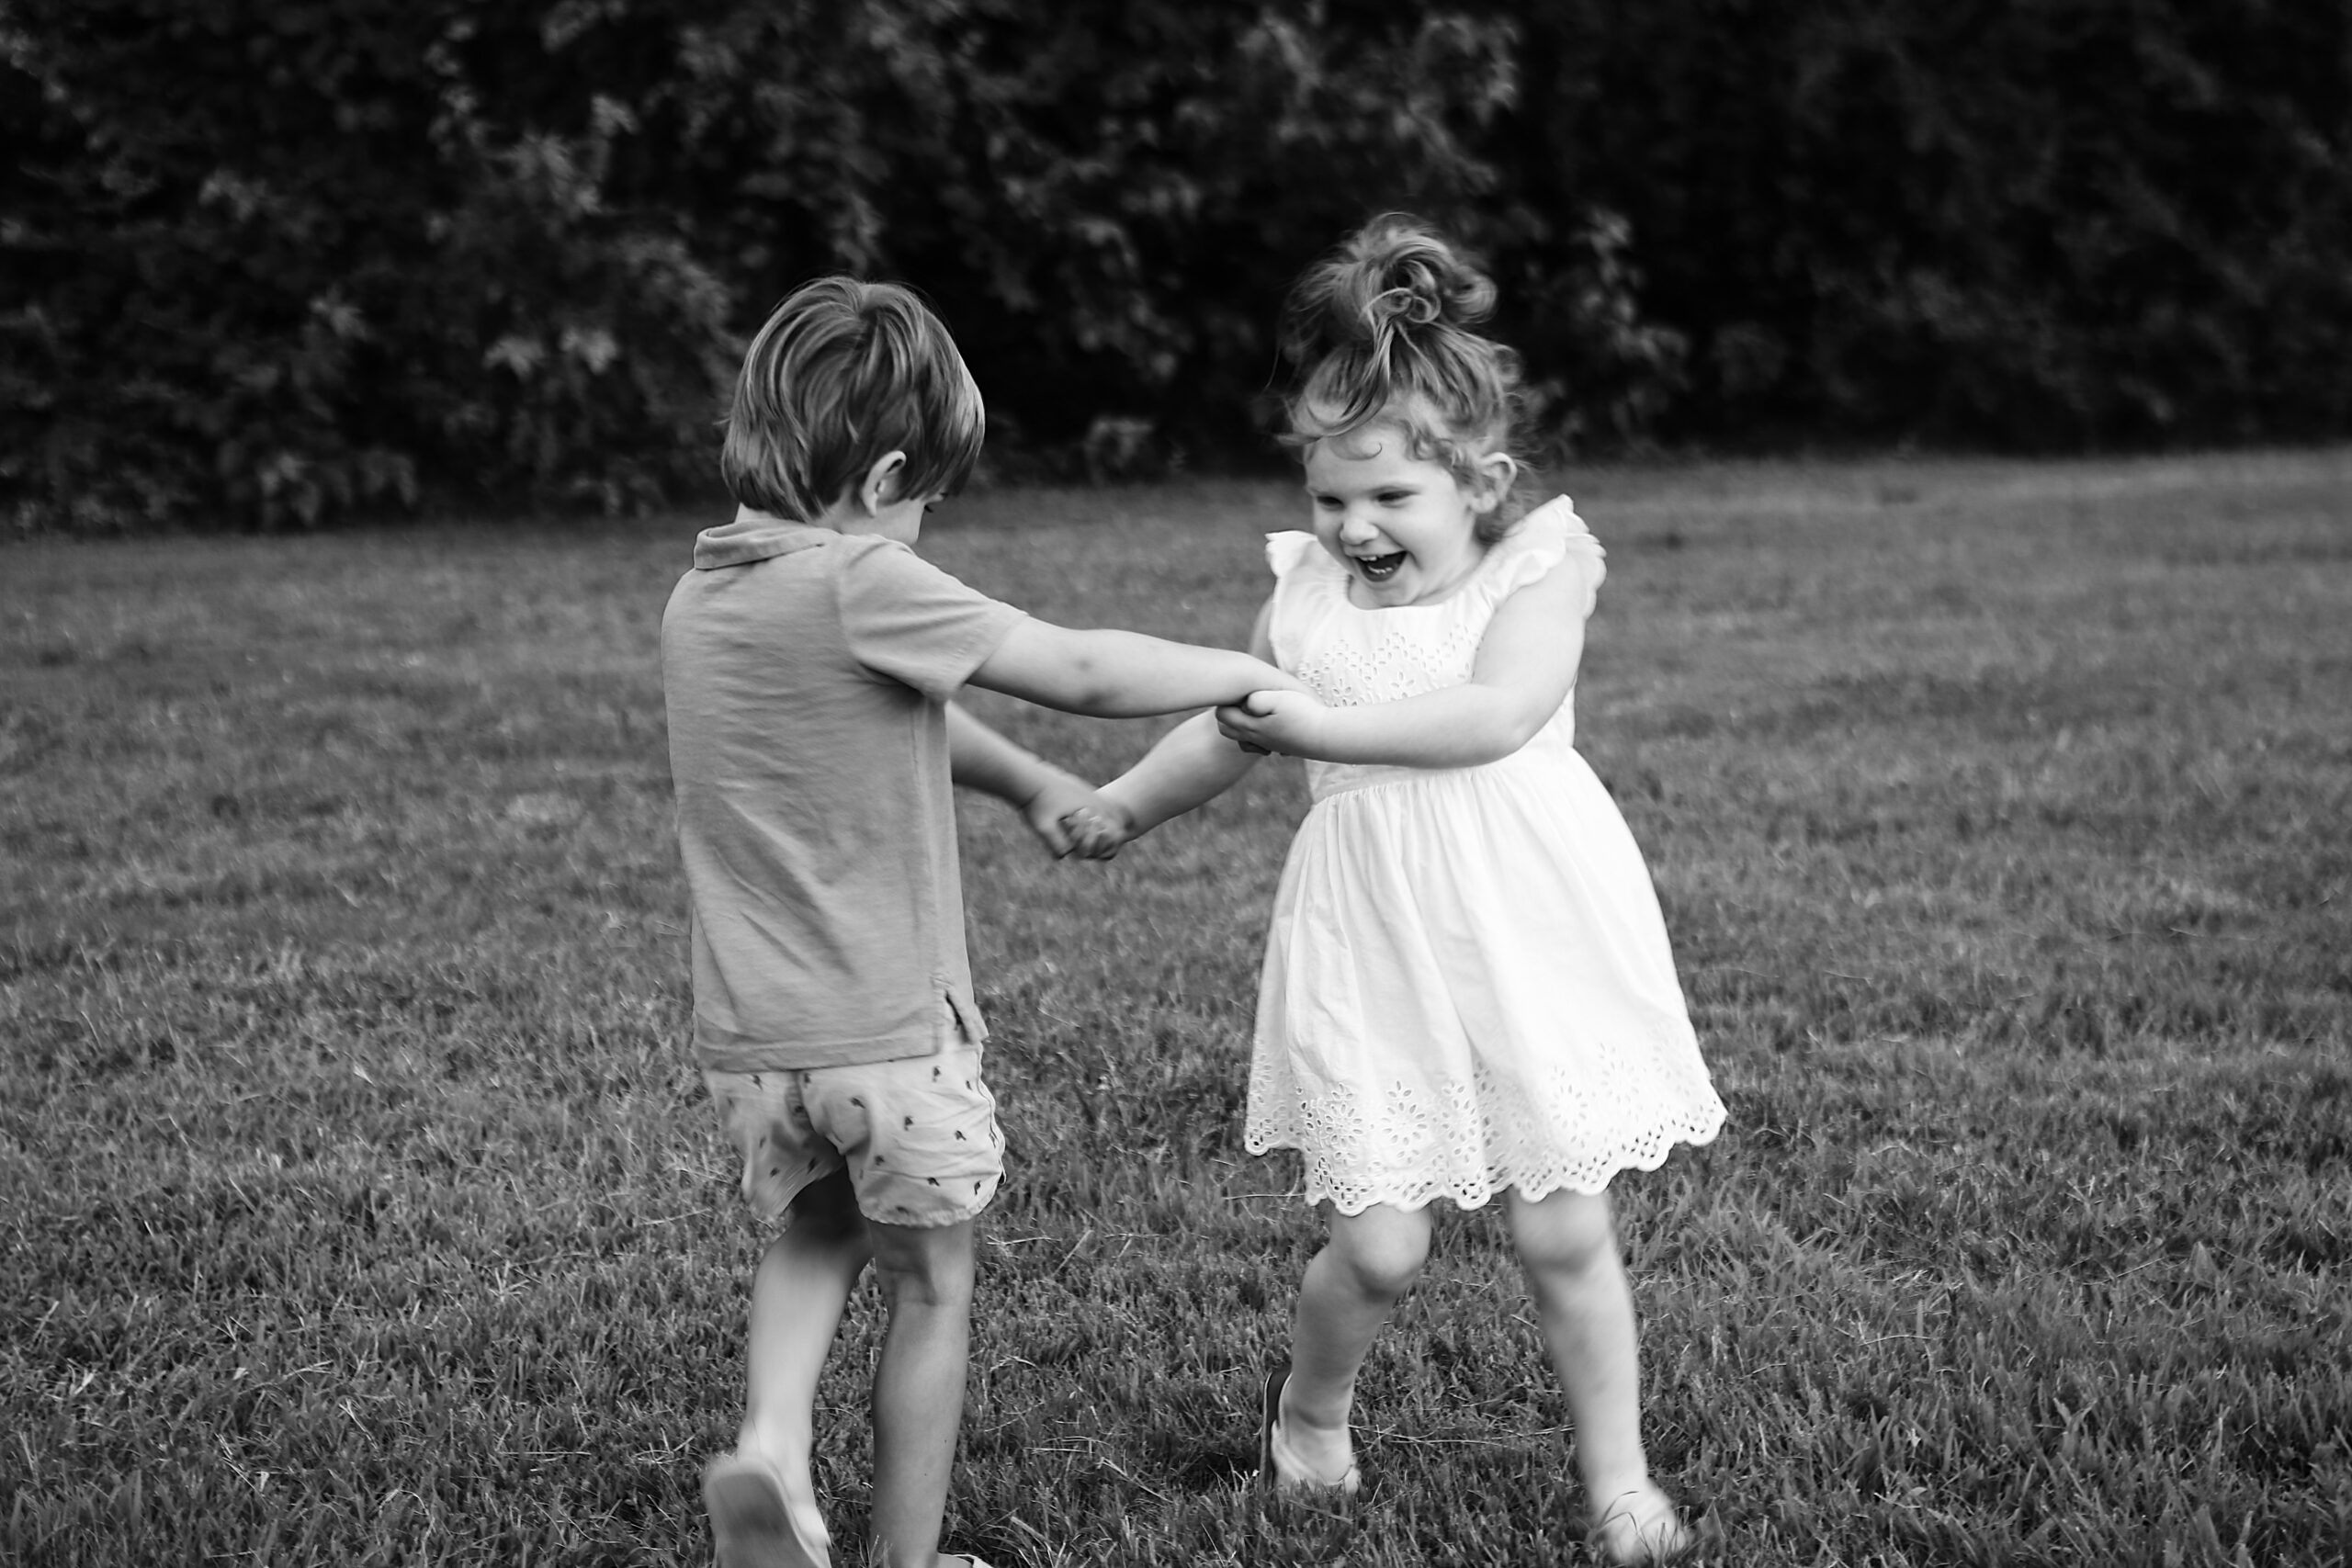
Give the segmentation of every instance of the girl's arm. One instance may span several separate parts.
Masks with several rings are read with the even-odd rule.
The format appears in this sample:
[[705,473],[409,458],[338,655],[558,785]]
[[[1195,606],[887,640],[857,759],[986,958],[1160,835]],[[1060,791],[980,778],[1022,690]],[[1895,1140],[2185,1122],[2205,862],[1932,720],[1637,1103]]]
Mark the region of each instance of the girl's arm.
[[1220,707],[1216,716],[1222,734],[1238,743],[1323,761],[1438,768],[1467,767],[1492,761],[1519,750],[1558,709],[1572,688],[1582,649],[1587,589],[1583,573],[1573,560],[1565,560],[1542,578],[1512,593],[1497,609],[1481,641],[1470,679],[1463,684],[1394,701],[1347,707],[1326,707],[1285,692],[1254,693],[1244,704]]
[[956,784],[994,795],[1021,809],[1031,829],[1057,858],[1070,853],[1075,838],[1066,819],[1084,809],[1101,810],[1096,792],[1078,777],[1030,753],[984,724],[955,703],[945,705],[952,779]]
[[1238,782],[1258,759],[1221,735],[1214,714],[1203,712],[1171,730],[1128,772],[1102,786],[1099,796],[1123,818],[1122,841],[1140,836],[1170,818],[1189,812]]
[[[1121,840],[1136,837],[1175,816],[1192,810],[1237,783],[1255,763],[1258,755],[1220,736],[1215,716],[1204,711],[1170,731],[1125,773],[1102,787],[1100,797],[1124,818]],[[1271,664],[1272,656],[1268,628],[1272,600],[1260,612],[1250,636],[1250,653]]]

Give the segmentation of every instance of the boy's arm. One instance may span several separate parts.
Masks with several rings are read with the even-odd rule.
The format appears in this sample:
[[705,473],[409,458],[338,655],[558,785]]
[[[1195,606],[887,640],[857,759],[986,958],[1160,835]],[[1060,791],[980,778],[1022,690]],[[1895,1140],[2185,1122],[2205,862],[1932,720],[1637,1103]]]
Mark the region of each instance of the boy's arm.
[[952,702],[945,706],[951,770],[954,784],[991,795],[1021,809],[1030,828],[1057,858],[1068,854],[1075,843],[1066,819],[1081,809],[1102,809],[1096,792],[1079,778],[1035,756],[992,729]]
[[1262,660],[1242,652],[1170,641],[1116,629],[1076,630],[1028,618],[1017,625],[968,680],[970,683],[1057,709],[1102,717],[1144,716],[1237,702],[1255,691],[1305,691],[1299,682]]
[[1555,714],[1573,685],[1583,646],[1586,581],[1573,563],[1566,562],[1513,593],[1497,608],[1480,645],[1468,682],[1394,701],[1347,707],[1325,707],[1286,694],[1265,693],[1247,704],[1224,706],[1217,715],[1222,733],[1234,741],[1322,761],[1440,768],[1476,766],[1516,752]]

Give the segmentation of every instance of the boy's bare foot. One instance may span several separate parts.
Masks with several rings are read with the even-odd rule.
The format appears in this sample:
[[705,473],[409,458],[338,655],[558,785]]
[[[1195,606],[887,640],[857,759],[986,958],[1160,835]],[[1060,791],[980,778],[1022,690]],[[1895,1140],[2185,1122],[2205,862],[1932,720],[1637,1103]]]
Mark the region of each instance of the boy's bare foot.
[[739,1452],[714,1458],[705,1469],[704,1494],[713,1529],[719,1568],[830,1568],[829,1537],[814,1501],[796,1503],[788,1494],[781,1469],[760,1456]]

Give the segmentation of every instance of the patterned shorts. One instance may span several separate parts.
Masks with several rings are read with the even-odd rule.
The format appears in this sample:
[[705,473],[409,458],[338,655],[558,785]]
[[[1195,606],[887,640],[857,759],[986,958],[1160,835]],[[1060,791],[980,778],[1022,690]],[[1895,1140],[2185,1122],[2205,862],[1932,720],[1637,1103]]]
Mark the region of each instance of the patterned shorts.
[[808,1185],[838,1170],[847,1169],[860,1211],[870,1221],[915,1228],[943,1227],[972,1219],[990,1201],[1002,1176],[1002,1142],[994,1116],[994,1098],[981,1077],[981,1051],[967,1047],[939,1055],[865,1065],[746,1073],[704,1071],[725,1129],[742,1157],[741,1189],[746,1200],[763,1219],[786,1218],[792,1201]]

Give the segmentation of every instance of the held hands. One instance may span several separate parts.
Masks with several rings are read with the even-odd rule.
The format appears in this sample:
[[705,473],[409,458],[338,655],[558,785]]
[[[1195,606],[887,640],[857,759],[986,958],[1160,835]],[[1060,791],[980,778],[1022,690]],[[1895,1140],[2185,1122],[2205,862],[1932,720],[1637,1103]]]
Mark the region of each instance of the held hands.
[[[1171,730],[1137,766],[1097,792],[1059,770],[1023,807],[1033,829],[1057,859],[1074,853],[1090,860],[1110,860],[1121,847],[1168,818],[1191,809],[1235,782],[1250,764],[1212,739],[1204,713]],[[1240,703],[1217,708],[1213,716],[1216,733],[1246,752],[1300,751],[1313,755],[1311,737],[1324,726],[1327,708],[1306,691],[1271,687],[1250,692]],[[1278,680],[1291,678],[1270,670]]]
[[1312,755],[1314,732],[1326,710],[1321,703],[1303,691],[1265,690],[1250,694],[1241,703],[1221,706],[1215,711],[1219,732],[1249,752]]
[[1061,819],[1060,825],[1069,835],[1074,852],[1088,860],[1108,860],[1114,857],[1119,848],[1136,836],[1131,818],[1124,809],[1097,796],[1094,804],[1077,807]]
[[1109,860],[1133,834],[1128,829],[1126,814],[1081,781],[1057,770],[1021,808],[1032,832],[1057,860],[1075,852],[1090,860]]

